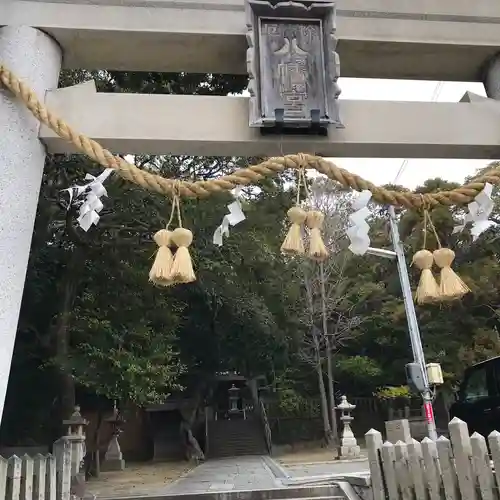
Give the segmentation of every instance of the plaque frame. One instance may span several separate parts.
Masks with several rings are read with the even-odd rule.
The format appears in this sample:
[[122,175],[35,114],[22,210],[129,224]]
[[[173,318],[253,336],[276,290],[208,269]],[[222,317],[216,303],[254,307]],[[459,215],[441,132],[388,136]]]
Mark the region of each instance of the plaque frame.
[[[281,133],[326,135],[328,126],[332,125],[336,128],[344,128],[339,116],[338,101],[340,90],[337,81],[340,74],[339,56],[336,50],[337,44],[335,18],[335,3],[329,0],[245,0],[246,36],[248,46],[247,53],[247,70],[249,77],[248,91],[250,95],[249,104],[249,127],[260,128],[262,133]],[[317,82],[315,105],[313,110],[308,104],[303,116],[291,116],[285,110],[284,97],[280,103],[275,93],[270,96],[269,72],[273,70],[262,51],[266,50],[263,27],[265,22],[283,25],[284,32],[287,26],[297,25],[297,28],[313,24],[319,28],[319,42],[321,50],[321,63],[315,65],[315,74],[311,75],[311,70],[306,73]]]

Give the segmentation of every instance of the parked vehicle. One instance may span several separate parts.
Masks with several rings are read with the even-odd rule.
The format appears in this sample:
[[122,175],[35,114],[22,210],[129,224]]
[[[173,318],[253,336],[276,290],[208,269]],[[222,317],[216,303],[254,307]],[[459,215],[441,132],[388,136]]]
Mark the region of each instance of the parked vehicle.
[[495,357],[472,366],[466,369],[458,394],[457,401],[450,407],[450,416],[459,418],[467,423],[469,428],[470,433],[477,432],[486,437],[493,430],[500,430],[500,357]]

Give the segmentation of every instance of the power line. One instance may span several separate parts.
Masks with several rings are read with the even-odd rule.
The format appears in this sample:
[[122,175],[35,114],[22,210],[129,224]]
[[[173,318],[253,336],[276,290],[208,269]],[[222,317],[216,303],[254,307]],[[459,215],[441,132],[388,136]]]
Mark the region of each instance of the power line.
[[394,180],[393,184],[396,184],[400,177],[404,171],[409,162],[409,160],[408,159],[404,159],[398,171]]
[[441,81],[439,82],[438,82],[434,90],[431,100],[433,102],[437,101],[438,98],[441,92],[445,82]]
[[[435,87],[431,98],[431,102],[436,102],[440,95],[444,86],[445,82],[441,81],[437,83],[436,87]],[[409,162],[409,159],[404,159],[398,171],[394,180],[393,184],[396,184],[401,176],[404,172]]]

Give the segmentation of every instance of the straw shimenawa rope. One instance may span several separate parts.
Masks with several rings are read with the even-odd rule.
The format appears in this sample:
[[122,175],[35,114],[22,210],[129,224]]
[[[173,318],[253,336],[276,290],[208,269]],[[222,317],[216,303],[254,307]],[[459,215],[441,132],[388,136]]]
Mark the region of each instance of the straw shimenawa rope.
[[0,82],[24,103],[35,117],[63,139],[73,144],[77,150],[83,153],[104,167],[115,169],[121,177],[151,191],[170,196],[174,194],[174,184],[178,186],[180,195],[186,197],[204,197],[217,192],[228,191],[238,186],[256,183],[268,176],[274,175],[288,169],[299,169],[306,164],[308,169],[314,169],[345,186],[357,191],[370,190],[374,200],[380,203],[411,208],[421,208],[423,203],[429,207],[440,205],[463,205],[471,202],[484,187],[485,183],[500,184],[500,168],[494,168],[467,184],[453,190],[421,195],[407,191],[400,192],[377,186],[321,157],[306,154],[292,155],[270,158],[258,164],[212,180],[191,182],[166,178],[140,169],[134,165],[104,149],[99,143],[75,131],[63,120],[50,111],[38,98],[35,93],[6,67],[0,64]]

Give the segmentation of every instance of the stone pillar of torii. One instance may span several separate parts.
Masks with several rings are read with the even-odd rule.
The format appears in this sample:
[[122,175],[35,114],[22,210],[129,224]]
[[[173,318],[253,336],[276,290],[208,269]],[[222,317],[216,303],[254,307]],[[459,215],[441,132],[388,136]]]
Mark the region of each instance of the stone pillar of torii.
[[[0,419],[3,411],[28,261],[46,153],[44,144],[38,139],[40,125],[23,104],[4,90],[0,90],[0,278],[1,282],[0,291]],[[26,26],[5,26],[0,29],[0,64],[4,64],[31,85],[41,97],[47,90],[57,88],[62,56],[60,47],[53,39],[39,30]]]
[[[75,128],[99,141],[106,147],[128,153],[257,156],[279,156],[276,136],[263,134],[261,129],[314,128],[313,134],[283,136],[280,147],[283,153],[314,152],[325,156],[382,157],[500,158],[500,105],[493,100],[500,97],[500,32],[498,25],[500,6],[497,0],[481,0],[481,17],[477,13],[477,2],[442,0],[432,5],[423,0],[410,3],[393,0],[315,1],[315,13],[299,2],[284,7],[279,13],[265,0],[174,1],[121,3],[99,0],[79,3],[38,0],[3,1],[0,10],[0,60]],[[3,411],[46,152],[72,152],[71,148],[44,127],[6,90],[0,88],[0,325],[0,419]],[[216,72],[238,74],[248,71],[260,79],[252,91],[264,93],[256,98],[239,97],[112,95],[97,94],[90,84],[57,91],[61,63],[68,68],[156,71]],[[343,76],[357,77],[484,81],[490,100],[468,93],[460,103],[410,103],[375,101],[336,101],[339,60]],[[280,77],[281,94],[273,91],[272,80]],[[246,37],[257,44],[248,58]],[[314,65],[317,74],[307,74]]]

